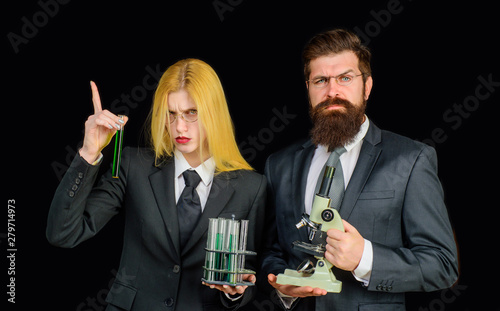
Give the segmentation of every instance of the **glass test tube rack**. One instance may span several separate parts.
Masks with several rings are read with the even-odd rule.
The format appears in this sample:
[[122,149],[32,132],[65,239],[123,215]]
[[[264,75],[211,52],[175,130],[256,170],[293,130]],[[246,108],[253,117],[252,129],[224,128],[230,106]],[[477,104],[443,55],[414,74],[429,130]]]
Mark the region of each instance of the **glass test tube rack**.
[[210,218],[209,223],[206,252],[203,282],[211,284],[236,286],[241,285],[251,286],[255,284],[243,280],[243,274],[254,274],[256,272],[245,268],[245,255],[256,255],[256,252],[246,250],[247,244],[248,220],[239,220],[220,218]]

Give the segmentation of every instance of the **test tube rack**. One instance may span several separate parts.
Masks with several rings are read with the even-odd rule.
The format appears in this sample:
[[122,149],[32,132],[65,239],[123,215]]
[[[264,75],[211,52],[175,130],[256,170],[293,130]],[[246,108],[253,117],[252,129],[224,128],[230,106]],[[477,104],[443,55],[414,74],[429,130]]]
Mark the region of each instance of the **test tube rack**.
[[243,280],[243,274],[254,274],[256,272],[245,268],[245,256],[250,255],[256,255],[256,252],[246,250],[247,244],[248,224],[248,220],[235,220],[233,216],[233,219],[217,218],[210,218],[207,239],[206,256],[204,270],[204,276],[201,280],[209,284],[237,286],[251,286],[255,284]]

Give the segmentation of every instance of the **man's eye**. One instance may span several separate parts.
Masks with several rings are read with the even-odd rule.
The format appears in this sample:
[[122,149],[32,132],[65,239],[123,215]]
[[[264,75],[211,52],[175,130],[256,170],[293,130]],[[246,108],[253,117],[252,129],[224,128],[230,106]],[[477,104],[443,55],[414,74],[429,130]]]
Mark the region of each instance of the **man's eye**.
[[316,85],[320,85],[325,84],[327,83],[327,79],[325,78],[316,78],[318,79],[314,79],[313,82]]
[[352,76],[348,75],[343,75],[338,78],[340,82],[350,82],[353,78]]
[[191,109],[186,112],[190,115],[197,115],[197,113],[198,113],[196,109]]

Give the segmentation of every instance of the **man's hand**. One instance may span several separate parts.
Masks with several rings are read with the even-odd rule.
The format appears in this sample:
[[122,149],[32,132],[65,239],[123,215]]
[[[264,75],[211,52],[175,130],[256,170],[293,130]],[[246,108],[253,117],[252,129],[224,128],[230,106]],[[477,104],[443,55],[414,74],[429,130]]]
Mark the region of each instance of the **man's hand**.
[[[222,285],[210,284],[203,282],[202,283],[202,284],[208,286],[213,289],[217,289],[227,294],[232,295],[240,294],[241,295],[244,293],[248,286],[236,286]],[[254,283],[256,282],[256,278],[255,275],[251,274],[243,274],[243,279],[244,281],[248,281]]]
[[364,248],[364,239],[354,227],[346,221],[344,219],[343,222],[345,233],[337,229],[331,229],[326,232],[328,236],[326,240],[327,242],[325,256],[326,259],[335,266],[343,270],[352,271],[356,269],[362,257]]
[[276,289],[283,294],[288,296],[304,298],[305,297],[318,296],[322,296],[327,294],[326,290],[319,288],[315,288],[308,286],[283,285],[276,283],[277,276],[273,274],[268,274],[268,282]]

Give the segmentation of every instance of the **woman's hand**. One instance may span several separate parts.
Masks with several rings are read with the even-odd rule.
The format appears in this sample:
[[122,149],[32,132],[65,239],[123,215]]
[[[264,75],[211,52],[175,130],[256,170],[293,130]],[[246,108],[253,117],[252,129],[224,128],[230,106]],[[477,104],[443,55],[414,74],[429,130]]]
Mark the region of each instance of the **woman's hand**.
[[101,152],[110,142],[116,131],[126,124],[129,118],[124,115],[123,119],[107,110],[102,110],[102,105],[96,84],[92,80],[90,83],[92,91],[92,100],[94,108],[94,114],[90,116],[85,123],[85,132],[83,146],[80,150],[80,155],[89,163],[93,163],[99,156]]
[[[225,293],[230,295],[243,294],[248,286],[238,286],[220,285],[210,284],[203,282],[201,283],[213,289],[217,289]],[[255,275],[251,274],[243,274],[243,279],[244,281],[248,281],[254,283],[256,282],[256,278]]]

